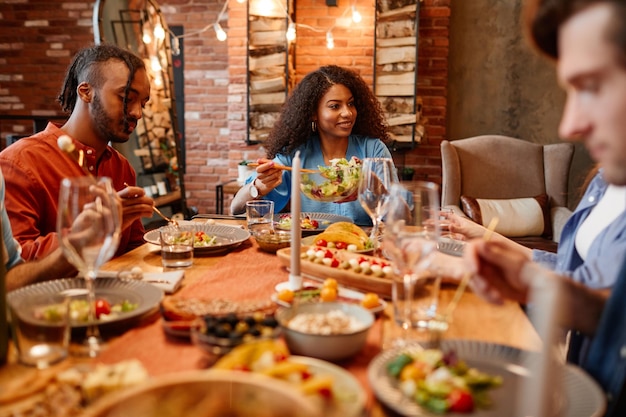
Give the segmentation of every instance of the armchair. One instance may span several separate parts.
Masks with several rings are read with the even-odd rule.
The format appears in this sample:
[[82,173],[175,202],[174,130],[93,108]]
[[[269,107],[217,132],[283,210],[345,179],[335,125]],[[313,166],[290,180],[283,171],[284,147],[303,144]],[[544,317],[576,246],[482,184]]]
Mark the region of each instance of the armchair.
[[523,198],[534,198],[548,202],[541,207],[546,215],[544,221],[547,232],[525,236],[508,236],[526,247],[552,251],[556,251],[562,228],[572,212],[567,208],[569,171],[575,147],[569,143],[541,145],[510,137],[495,135],[484,135],[452,141],[443,140],[441,144],[442,166],[442,207],[451,207],[457,214],[476,219],[468,211],[468,200],[505,200],[514,205]]

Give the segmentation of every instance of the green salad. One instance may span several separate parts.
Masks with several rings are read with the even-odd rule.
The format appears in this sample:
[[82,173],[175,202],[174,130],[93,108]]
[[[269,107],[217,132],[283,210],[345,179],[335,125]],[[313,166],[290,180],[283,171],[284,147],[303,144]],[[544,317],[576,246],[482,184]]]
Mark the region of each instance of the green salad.
[[357,190],[361,171],[361,162],[357,157],[352,157],[348,162],[345,158],[333,159],[330,166],[319,166],[320,174],[324,181],[317,183],[315,180],[315,175],[302,174],[301,191],[308,197],[315,200],[328,202],[337,201],[350,196]]
[[502,377],[491,375],[470,367],[463,361],[459,359],[454,351],[445,353],[438,349],[428,349],[421,351],[401,354],[387,364],[387,373],[398,381],[398,386],[401,392],[432,412],[439,413],[451,412],[466,413],[472,412],[476,408],[487,408],[492,405],[488,392],[491,388],[499,387],[502,383]]

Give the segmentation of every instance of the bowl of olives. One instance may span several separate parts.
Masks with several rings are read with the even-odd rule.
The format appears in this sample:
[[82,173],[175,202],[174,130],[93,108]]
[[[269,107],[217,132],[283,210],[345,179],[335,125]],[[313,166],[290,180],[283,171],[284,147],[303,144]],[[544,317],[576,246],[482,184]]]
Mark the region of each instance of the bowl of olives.
[[273,314],[255,313],[248,315],[239,315],[232,313],[224,315],[207,315],[195,320],[191,328],[191,338],[194,344],[195,344],[210,354],[220,356],[225,354],[240,344],[259,339],[266,338],[275,338],[279,336],[280,332],[280,327]]

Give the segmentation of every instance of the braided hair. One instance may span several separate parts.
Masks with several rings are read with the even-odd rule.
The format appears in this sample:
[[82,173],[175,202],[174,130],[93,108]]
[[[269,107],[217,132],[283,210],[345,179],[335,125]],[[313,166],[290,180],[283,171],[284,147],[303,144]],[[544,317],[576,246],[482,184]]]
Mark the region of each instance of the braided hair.
[[124,114],[127,114],[127,99],[131,84],[135,74],[138,69],[145,69],[145,65],[142,59],[129,51],[111,44],[101,44],[82,49],[76,55],[67,71],[61,92],[57,99],[64,112],[72,113],[78,99],[77,88],[80,83],[87,82],[95,88],[100,88],[103,84],[105,79],[105,75],[102,70],[102,64],[112,60],[118,60],[124,62],[129,70],[129,76],[126,85],[123,104],[124,106]]
[[318,105],[323,96],[333,85],[340,84],[348,88],[353,94],[357,117],[351,133],[388,141],[389,138],[382,106],[365,81],[354,71],[334,65],[327,65],[306,75],[295,88],[283,107],[280,116],[264,144],[268,158],[273,158],[278,154],[290,154],[309,139],[312,133],[311,128],[311,123],[317,111]]

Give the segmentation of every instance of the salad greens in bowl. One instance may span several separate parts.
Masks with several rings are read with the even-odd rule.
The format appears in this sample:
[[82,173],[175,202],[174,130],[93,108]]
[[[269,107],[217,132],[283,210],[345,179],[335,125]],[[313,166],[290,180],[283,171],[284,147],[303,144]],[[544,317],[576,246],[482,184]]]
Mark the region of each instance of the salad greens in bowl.
[[349,161],[344,158],[333,159],[330,166],[319,166],[319,173],[305,173],[301,174],[301,191],[309,198],[317,201],[326,202],[339,202],[355,194],[358,190],[359,182],[361,171],[361,162],[357,157],[352,157]]

